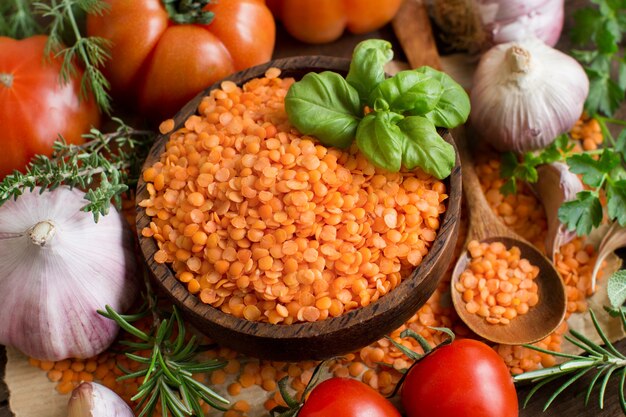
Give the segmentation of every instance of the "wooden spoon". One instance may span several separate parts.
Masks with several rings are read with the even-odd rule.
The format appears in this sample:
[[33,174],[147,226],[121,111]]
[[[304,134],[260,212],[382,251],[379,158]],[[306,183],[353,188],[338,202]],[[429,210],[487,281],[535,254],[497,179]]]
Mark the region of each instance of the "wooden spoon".
[[469,212],[469,229],[465,246],[472,240],[489,243],[496,241],[502,242],[509,249],[515,245],[521,250],[521,256],[540,269],[539,275],[535,280],[538,286],[539,302],[526,313],[511,320],[509,324],[488,324],[483,317],[467,312],[461,293],[455,287],[462,272],[469,266],[470,254],[465,250],[458,260],[452,275],[451,292],[454,306],[459,316],[471,330],[483,338],[498,343],[515,345],[535,342],[544,338],[555,330],[564,318],[566,310],[566,294],[562,280],[551,262],[531,244],[505,226],[494,214],[487,202],[481,188],[468,147],[463,127],[455,130],[454,136],[458,147],[462,168],[463,190]]

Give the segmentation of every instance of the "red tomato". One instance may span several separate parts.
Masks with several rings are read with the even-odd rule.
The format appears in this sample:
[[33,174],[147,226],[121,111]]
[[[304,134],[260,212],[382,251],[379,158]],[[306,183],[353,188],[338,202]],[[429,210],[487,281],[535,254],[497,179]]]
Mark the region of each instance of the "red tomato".
[[299,412],[297,417],[400,417],[400,414],[386,398],[367,385],[357,380],[346,378],[330,378],[317,385],[310,394]]
[[436,350],[421,360],[409,370],[401,390],[401,400],[408,417],[518,417],[518,400],[512,377],[502,359],[493,349],[481,342],[469,339],[461,339]]
[[111,8],[101,16],[89,15],[87,19],[87,31],[90,36],[98,36],[108,39],[112,42],[111,58],[103,71],[111,83],[113,95],[133,106],[138,106],[141,113],[152,118],[170,117],[201,90],[236,71],[268,61],[272,55],[275,39],[275,25],[271,13],[262,0],[229,0],[213,2],[206,7],[216,15],[209,25],[188,24],[178,25],[173,22],[159,0],[105,0]]
[[387,24],[395,15],[403,0],[267,0],[268,5],[273,12],[283,23],[287,31],[294,37],[304,42],[313,43],[324,43],[331,42],[339,38],[346,28],[352,33],[359,34],[370,32]]
[[100,115],[94,100],[80,100],[80,79],[82,72],[68,83],[61,86],[59,77],[61,65],[61,59],[44,60],[44,48],[47,40],[46,36],[35,36],[22,40],[0,37],[0,125],[2,129],[0,136],[0,179],[16,169],[22,170],[35,154],[51,155],[53,142],[61,135],[70,143],[78,144],[83,143],[82,134],[99,125]]

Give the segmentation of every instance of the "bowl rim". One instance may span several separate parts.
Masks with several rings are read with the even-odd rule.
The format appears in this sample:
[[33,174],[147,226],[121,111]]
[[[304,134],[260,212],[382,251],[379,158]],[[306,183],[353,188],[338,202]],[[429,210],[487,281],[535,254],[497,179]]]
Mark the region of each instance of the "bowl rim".
[[[159,249],[153,237],[144,237],[141,232],[143,228],[149,226],[150,218],[145,213],[145,208],[138,204],[149,196],[141,174],[136,189],[136,219],[137,233],[143,257],[151,272],[177,304],[201,321],[208,321],[237,333],[241,333],[260,338],[277,339],[305,339],[340,332],[349,324],[366,322],[402,304],[409,295],[409,291],[420,285],[429,275],[444,251],[448,239],[456,238],[454,226],[460,214],[461,186],[460,158],[451,134],[447,129],[437,129],[444,138],[456,148],[455,165],[449,177],[443,180],[447,187],[446,210],[440,218],[441,222],[436,237],[422,262],[394,288],[374,302],[364,307],[360,307],[336,317],[329,317],[321,321],[286,324],[273,324],[265,322],[253,322],[224,312],[217,308],[202,302],[197,295],[191,294],[183,283],[178,280],[170,264],[159,264],[154,261],[154,253]],[[276,59],[233,74],[215,83],[198,94],[176,113],[174,120],[188,114],[197,114],[197,107],[203,97],[226,81],[237,81],[238,85],[263,75],[268,68],[277,67],[283,72],[319,67],[323,70],[348,71],[350,60],[346,58],[312,55]],[[182,118],[169,133],[158,135],[142,166],[141,172],[156,162],[171,134],[180,128],[185,122]],[[458,213],[453,213],[450,209],[451,204],[458,205],[459,209]],[[172,291],[179,288],[184,291]],[[437,277],[438,283],[442,277]],[[402,299],[396,296],[402,294]],[[452,201],[453,197],[459,201]]]

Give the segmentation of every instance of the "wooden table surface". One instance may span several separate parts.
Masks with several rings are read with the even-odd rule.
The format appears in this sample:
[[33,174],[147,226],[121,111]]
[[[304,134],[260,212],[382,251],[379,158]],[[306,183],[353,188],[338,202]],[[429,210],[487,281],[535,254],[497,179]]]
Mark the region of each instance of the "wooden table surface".
[[[547,411],[542,413],[543,404],[558,385],[552,384],[545,387],[536,394],[526,409],[522,409],[521,405],[529,388],[519,388],[520,412],[520,417],[534,417],[538,416],[553,417],[571,416],[584,417],[612,417],[622,415],[618,398],[618,378],[614,378],[607,386],[604,411],[597,408],[597,387],[588,407],[584,408],[584,394],[593,375],[582,378],[566,390]],[[404,56],[391,27],[387,26],[376,32],[360,36],[346,35],[334,43],[323,45],[307,45],[299,43],[288,36],[283,30],[279,29],[277,36],[277,47],[275,53],[275,58],[297,55],[325,55],[349,57],[354,45],[364,39],[374,37],[389,39],[394,45],[395,59],[403,60]],[[6,354],[4,348],[0,344],[0,417],[14,417],[8,406],[9,393],[4,380],[4,367],[6,363]],[[570,49],[566,34],[572,23],[571,17],[574,11],[590,3],[586,0],[565,0],[566,21],[562,37],[557,47],[565,51]],[[621,352],[626,352],[626,339],[615,344]],[[622,106],[617,116],[621,119],[626,119],[626,106]]]

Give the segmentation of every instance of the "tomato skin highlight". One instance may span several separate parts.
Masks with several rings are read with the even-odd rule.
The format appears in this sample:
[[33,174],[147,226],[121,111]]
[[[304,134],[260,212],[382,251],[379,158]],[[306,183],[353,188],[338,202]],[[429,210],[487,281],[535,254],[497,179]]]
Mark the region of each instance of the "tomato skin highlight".
[[407,416],[414,417],[518,417],[518,400],[513,380],[501,357],[492,349],[484,343],[470,339],[462,339],[437,349],[414,365],[408,373],[401,389],[401,400]]
[[400,413],[389,401],[376,391],[367,385],[354,379],[334,377],[324,381],[315,387],[298,413],[298,417],[400,417]]
[[87,15],[87,32],[89,36],[98,36],[112,41],[111,58],[102,71],[111,83],[112,93],[118,103],[123,103],[128,107],[153,120],[172,117],[188,101],[205,88],[236,71],[266,62],[271,59],[275,41],[275,23],[272,15],[263,0],[230,0],[210,3],[205,9],[215,12],[214,20],[208,25],[194,24],[177,24],[173,22],[159,0],[104,0],[109,6],[109,10],[102,15]]
[[267,4],[277,18],[281,20],[289,34],[301,41],[315,44],[332,42],[340,37],[345,29],[355,34],[361,34],[373,31],[387,24],[395,15],[403,0],[267,0]]
[[51,155],[53,142],[62,135],[68,143],[81,144],[84,140],[81,135],[88,132],[91,127],[98,127],[100,122],[100,113],[91,95],[87,101],[80,98],[80,80],[83,72],[79,68],[78,75],[62,86],[60,80],[61,59],[44,59],[44,51],[47,36],[34,36],[22,40],[0,37],[0,80],[4,80],[0,85],[0,124],[3,130],[0,136],[0,180],[15,169],[22,170],[35,154]]

